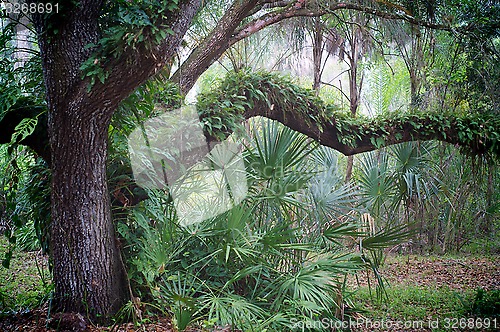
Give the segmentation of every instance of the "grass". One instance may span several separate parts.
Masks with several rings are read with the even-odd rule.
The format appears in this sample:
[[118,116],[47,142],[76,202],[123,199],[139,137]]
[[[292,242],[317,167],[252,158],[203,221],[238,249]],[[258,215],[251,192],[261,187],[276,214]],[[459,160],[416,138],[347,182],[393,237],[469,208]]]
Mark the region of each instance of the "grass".
[[[46,258],[42,256],[39,252],[23,252],[15,249],[8,269],[0,265],[0,314],[24,311],[38,306],[47,299],[51,289],[50,276],[48,269]],[[1,236],[0,241],[0,259],[3,259],[9,248],[9,242]]]
[[[367,277],[361,276],[359,284],[354,285],[355,291],[351,298],[355,307],[365,309],[362,315],[366,321],[377,322],[395,322],[402,321],[406,323],[418,322],[424,324],[419,328],[402,328],[408,331],[429,330],[436,331],[448,331],[453,323],[467,322],[471,319],[491,319],[492,315],[480,315],[472,314],[474,302],[479,288],[490,289],[491,298],[487,302],[482,309],[491,312],[492,304],[498,296],[495,291],[498,287],[498,276],[500,272],[498,260],[490,257],[430,256],[419,256],[415,255],[395,256],[389,255],[382,272],[387,278],[389,284],[386,289],[387,300],[383,301],[377,300],[373,288],[368,287]],[[385,329],[365,329],[378,331]],[[431,321],[435,324],[430,328]]]
[[375,299],[370,293],[368,287],[361,287],[353,296],[353,300],[357,306],[366,308],[370,311],[366,314],[372,319],[398,319],[403,318],[411,320],[426,320],[432,317],[451,318],[467,317],[468,306],[473,300],[475,292],[473,291],[459,292],[446,287],[444,288],[429,288],[401,285],[396,285],[387,288],[387,292],[388,300],[382,302]]

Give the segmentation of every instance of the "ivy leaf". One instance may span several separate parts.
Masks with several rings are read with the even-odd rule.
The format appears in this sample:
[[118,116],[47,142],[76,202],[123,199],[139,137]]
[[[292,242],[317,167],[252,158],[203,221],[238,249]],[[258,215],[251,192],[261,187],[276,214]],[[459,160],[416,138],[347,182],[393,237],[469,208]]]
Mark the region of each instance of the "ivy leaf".
[[[21,121],[15,128],[15,130],[13,134],[12,135],[10,144],[14,144],[19,142],[23,140],[27,137],[31,135],[34,131],[38,122],[38,117],[34,117],[36,118],[26,118]],[[19,136],[21,136],[20,140]]]

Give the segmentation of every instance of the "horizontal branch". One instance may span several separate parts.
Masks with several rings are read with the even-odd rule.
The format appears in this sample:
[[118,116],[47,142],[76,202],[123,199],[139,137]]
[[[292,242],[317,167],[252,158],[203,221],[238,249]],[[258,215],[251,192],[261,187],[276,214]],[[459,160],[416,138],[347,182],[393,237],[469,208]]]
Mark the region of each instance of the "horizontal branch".
[[[326,104],[311,91],[300,87],[278,75],[264,72],[252,73],[243,71],[228,75],[218,90],[200,96],[198,107],[201,119],[205,124],[205,129],[210,140],[215,141],[223,139],[232,132],[239,121],[257,116],[263,116],[280,122],[288,127],[304,134],[323,145],[328,146],[346,155],[351,155],[375,150],[390,145],[411,141],[437,140],[447,142],[461,147],[464,151],[474,155],[489,154],[500,157],[500,119],[487,114],[475,114],[461,115],[441,113],[401,113],[379,118],[353,118],[346,114],[339,112],[335,107]],[[221,128],[216,131],[209,128]]]
[[450,26],[420,20],[405,13],[393,13],[374,8],[346,2],[341,2],[327,6],[315,8],[309,8],[306,6],[289,6],[284,9],[271,12],[253,20],[235,31],[229,43],[231,45],[271,25],[292,17],[316,17],[328,14],[338,10],[353,10],[362,12],[376,16],[380,18],[391,20],[403,20],[413,24],[434,29],[447,30],[451,30]]

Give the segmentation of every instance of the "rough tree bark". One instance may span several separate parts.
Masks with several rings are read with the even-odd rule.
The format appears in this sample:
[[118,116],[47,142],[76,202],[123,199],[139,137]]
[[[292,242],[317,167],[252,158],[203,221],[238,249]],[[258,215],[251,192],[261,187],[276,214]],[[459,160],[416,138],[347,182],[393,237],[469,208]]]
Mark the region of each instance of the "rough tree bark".
[[34,20],[38,36],[47,95],[48,113],[48,133],[50,137],[52,178],[52,199],[51,248],[53,256],[54,292],[53,302],[55,310],[63,312],[79,312],[96,321],[105,321],[119,310],[130,298],[127,276],[115,238],[106,178],[107,142],[110,119],[119,103],[137,87],[154,74],[173,56],[200,5],[202,0],[186,0],[179,5],[180,9],[165,22],[174,32],[161,43],[150,49],[141,48],[125,51],[120,58],[110,61],[104,65],[109,76],[103,84],[98,83],[89,91],[89,81],[81,79],[80,65],[92,54],[86,45],[97,42],[100,37],[98,21],[103,0],[88,0],[76,2],[60,4],[60,13],[51,15],[36,15]]
[[106,183],[107,129],[109,125],[109,113],[98,108],[103,106],[86,103],[67,107],[51,113],[51,119],[49,123],[52,145],[52,205],[51,248],[54,264],[55,310],[89,313],[93,317],[101,316],[108,317],[117,312],[129,298],[126,272],[120,258],[120,253],[115,243],[114,228],[111,218],[110,201]]
[[[100,95],[85,93],[86,82],[81,81],[79,66],[90,56],[90,50],[86,50],[85,45],[98,41],[99,33],[97,22],[101,1],[87,3],[85,7],[65,7],[66,13],[54,21],[41,16],[34,17],[38,33],[49,109],[48,131],[51,145],[52,195],[51,249],[53,260],[54,292],[54,307],[55,311],[88,313],[91,318],[106,318],[115,313],[129,298],[127,278],[115,240],[106,181],[107,131],[112,113]],[[54,29],[59,29],[57,34],[53,33]]]

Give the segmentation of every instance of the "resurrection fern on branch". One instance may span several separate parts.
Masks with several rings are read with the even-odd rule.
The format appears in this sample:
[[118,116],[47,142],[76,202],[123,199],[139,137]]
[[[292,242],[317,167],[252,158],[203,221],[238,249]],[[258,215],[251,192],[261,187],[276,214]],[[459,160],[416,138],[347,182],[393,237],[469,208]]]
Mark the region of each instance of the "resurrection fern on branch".
[[497,116],[487,113],[456,113],[439,110],[432,112],[420,112],[413,110],[391,114],[383,114],[373,118],[360,116],[353,118],[336,107],[325,103],[310,90],[300,87],[289,79],[278,74],[261,71],[253,72],[244,69],[237,72],[230,72],[215,89],[199,96],[197,107],[208,137],[215,141],[221,140],[231,133],[242,120],[257,116],[262,116],[279,121],[285,125],[310,137],[322,144],[333,148],[347,155],[375,150],[381,147],[414,140],[439,140],[460,146],[464,152],[473,155],[487,155],[495,157],[500,156],[500,120]]

